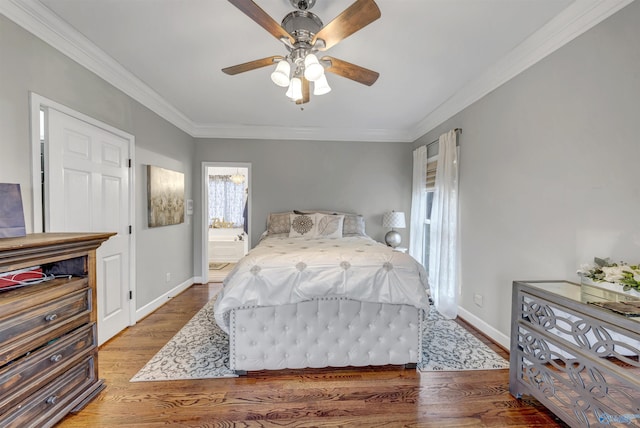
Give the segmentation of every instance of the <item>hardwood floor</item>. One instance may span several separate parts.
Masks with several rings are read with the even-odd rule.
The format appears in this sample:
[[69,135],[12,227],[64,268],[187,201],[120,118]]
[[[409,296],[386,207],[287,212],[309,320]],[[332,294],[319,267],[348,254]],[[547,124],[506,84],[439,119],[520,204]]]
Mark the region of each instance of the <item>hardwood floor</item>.
[[[247,377],[190,381],[128,382],[138,371],[220,288],[220,283],[193,286],[133,327],[126,330],[99,349],[100,374],[108,386],[100,395],[78,414],[70,415],[60,423],[59,427],[156,427],[160,426],[187,427],[311,427],[339,427],[344,426],[367,427],[507,427],[565,427],[556,418],[534,399],[516,400],[508,392],[508,370],[421,373],[397,367],[259,372],[251,372]],[[494,349],[508,359],[505,351],[492,344]]]

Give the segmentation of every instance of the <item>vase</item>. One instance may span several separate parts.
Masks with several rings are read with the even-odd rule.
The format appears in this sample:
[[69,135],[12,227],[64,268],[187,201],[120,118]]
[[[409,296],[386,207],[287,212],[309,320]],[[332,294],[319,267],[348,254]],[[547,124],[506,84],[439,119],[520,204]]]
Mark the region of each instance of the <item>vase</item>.
[[615,301],[636,300],[640,300],[640,292],[635,289],[624,290],[624,285],[605,281],[595,281],[590,278],[582,276],[581,279],[581,285],[582,293],[585,294],[602,298],[606,300]]

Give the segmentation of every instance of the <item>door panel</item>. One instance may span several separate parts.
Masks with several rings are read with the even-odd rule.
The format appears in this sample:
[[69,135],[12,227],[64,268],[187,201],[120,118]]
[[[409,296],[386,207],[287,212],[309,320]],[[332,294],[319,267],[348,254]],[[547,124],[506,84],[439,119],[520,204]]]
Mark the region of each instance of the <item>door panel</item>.
[[82,232],[91,231],[92,223],[91,219],[92,215],[91,192],[91,175],[87,172],[68,169],[63,170],[63,194],[53,193],[51,202],[56,208],[52,214],[61,216],[59,221],[66,232]]
[[104,319],[108,319],[113,317],[117,317],[121,311],[122,291],[118,285],[122,278],[123,261],[119,254],[117,254],[102,259],[102,264],[103,282],[106,288],[113,291],[106,293],[102,303]]
[[45,230],[52,232],[117,232],[97,250],[97,276],[98,340],[100,345],[131,324],[133,319],[129,302],[130,237],[129,230],[130,195],[128,159],[129,155],[129,141],[114,134],[53,109],[49,109],[48,131],[48,150],[46,155],[45,182]]

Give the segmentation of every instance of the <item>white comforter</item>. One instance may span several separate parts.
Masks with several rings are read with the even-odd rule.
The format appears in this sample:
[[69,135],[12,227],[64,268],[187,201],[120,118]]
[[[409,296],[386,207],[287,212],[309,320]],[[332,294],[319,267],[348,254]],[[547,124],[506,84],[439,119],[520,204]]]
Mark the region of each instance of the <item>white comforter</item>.
[[406,304],[425,309],[429,308],[427,277],[425,270],[417,261],[407,254],[394,250],[367,237],[358,236],[338,239],[318,239],[275,237],[266,237],[240,261],[224,281],[224,287],[215,305],[215,319],[222,329],[228,332],[228,313],[231,309],[243,306],[270,306],[301,302],[319,297],[338,296],[360,301],[381,303]]

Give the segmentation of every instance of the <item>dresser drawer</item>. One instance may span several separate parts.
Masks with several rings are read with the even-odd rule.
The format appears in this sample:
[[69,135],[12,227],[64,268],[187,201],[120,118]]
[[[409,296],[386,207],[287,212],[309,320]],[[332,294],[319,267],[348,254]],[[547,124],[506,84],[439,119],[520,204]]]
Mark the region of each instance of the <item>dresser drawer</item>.
[[83,327],[63,337],[51,344],[43,347],[23,358],[15,361],[0,370],[0,408],[11,405],[27,395],[32,393],[51,379],[68,369],[68,367],[87,353],[96,348],[97,344],[95,323]]
[[0,367],[28,352],[37,348],[82,325],[90,322],[91,306],[91,296],[90,289],[86,288],[47,303],[42,304],[6,317],[0,318]]
[[25,287],[0,293],[0,320],[12,315],[28,310],[36,306],[53,301],[69,294],[89,287],[88,277],[71,277],[69,278],[57,278],[43,283],[30,285]]
[[94,357],[88,357],[79,364],[61,375],[18,405],[7,409],[0,415],[0,427],[35,427],[52,426],[65,414],[60,412],[65,408],[75,405],[74,401],[82,394],[84,390],[91,387],[96,381],[94,366]]

